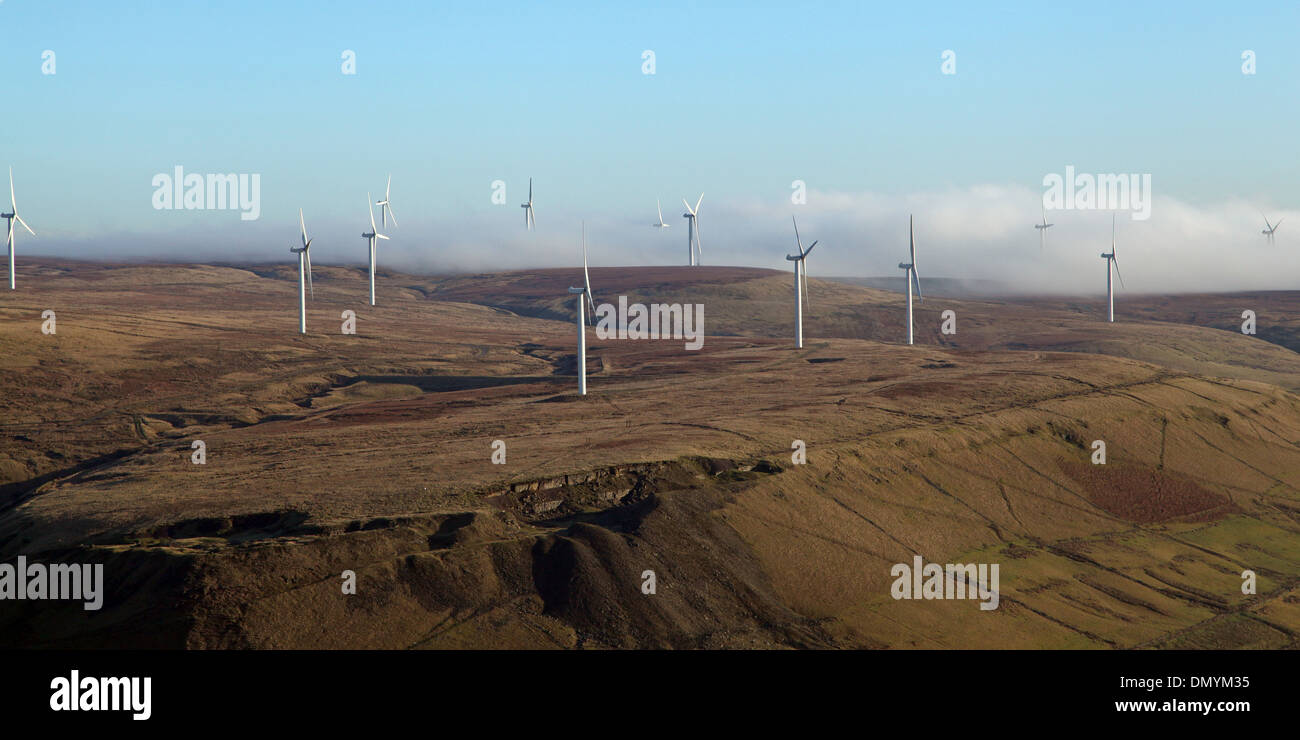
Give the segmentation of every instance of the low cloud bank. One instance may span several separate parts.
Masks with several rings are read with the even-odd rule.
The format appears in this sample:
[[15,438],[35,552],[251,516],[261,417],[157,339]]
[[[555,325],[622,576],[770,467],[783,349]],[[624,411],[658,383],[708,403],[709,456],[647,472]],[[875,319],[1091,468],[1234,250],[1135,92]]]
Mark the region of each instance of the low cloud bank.
[[[1098,255],[1110,249],[1112,212],[1115,216],[1118,262],[1128,292],[1173,292],[1300,288],[1300,213],[1269,212],[1269,221],[1284,220],[1272,245],[1261,233],[1265,218],[1253,204],[1235,200],[1200,206],[1155,194],[1149,220],[1133,220],[1127,211],[1048,211],[1045,247],[1033,227],[1040,217],[1041,191],[1015,186],[985,185],[904,195],[809,191],[806,205],[745,199],[705,198],[699,215],[705,264],[789,268],[784,256],[796,249],[790,215],[797,215],[805,244],[821,241],[808,263],[812,277],[890,276],[907,257],[909,213],[915,216],[920,276],[993,281],[1017,291],[1086,294],[1104,291],[1105,262]],[[538,203],[538,231],[525,232],[519,208],[504,207],[457,216],[430,209],[427,217],[408,207],[402,211],[402,228],[388,228],[393,240],[380,243],[380,266],[418,273],[476,272],[581,264],[580,221],[585,218],[592,266],[685,264],[687,227],[677,210],[665,210],[670,229],[654,229],[654,205],[636,214],[585,214],[559,205],[549,208]],[[18,242],[18,254],[105,260],[159,260],[181,262],[294,262],[288,250],[298,239],[297,214],[264,213],[258,221],[244,222],[230,212],[172,214],[168,231],[90,236],[48,227]],[[315,264],[364,264],[367,250],[360,223],[331,216],[316,218],[307,215]]]

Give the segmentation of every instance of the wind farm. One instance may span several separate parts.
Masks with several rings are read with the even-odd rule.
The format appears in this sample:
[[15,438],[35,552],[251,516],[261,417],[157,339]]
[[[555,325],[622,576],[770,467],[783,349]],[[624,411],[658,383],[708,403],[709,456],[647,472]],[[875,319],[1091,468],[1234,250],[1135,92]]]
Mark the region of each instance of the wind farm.
[[[1073,300],[934,300],[958,312],[971,330],[943,336],[936,316],[918,311],[916,346],[902,344],[897,294],[828,280],[808,280],[820,297],[804,350],[789,349],[789,272],[725,267],[587,267],[443,276],[392,275],[389,302],[370,311],[356,336],[320,331],[311,347],[295,348],[284,328],[285,276],[253,266],[99,264],[42,260],[31,266],[43,298],[4,303],[0,346],[25,362],[2,381],[7,434],[23,436],[4,451],[6,554],[48,552],[69,540],[143,580],[142,600],[109,601],[107,633],[52,607],[8,615],[4,636],[41,645],[196,647],[535,647],[544,644],[664,647],[916,647],[959,642],[987,647],[1227,647],[1289,644],[1285,563],[1300,561],[1286,540],[1285,493],[1236,499],[1236,487],[1273,486],[1300,462],[1285,439],[1300,432],[1300,328],[1280,345],[1197,323],[1202,300],[1132,299],[1130,322],[1101,325]],[[1002,588],[1004,614],[1020,626],[988,632],[955,615],[920,632],[898,627],[878,555],[902,562],[910,545],[951,553],[985,550],[1021,568]],[[595,287],[639,301],[674,301],[684,292],[709,306],[712,332],[698,353],[673,342],[585,341]],[[422,597],[388,600],[355,631],[335,588],[321,579],[317,558],[350,563],[374,589],[396,594],[434,584]],[[1232,596],[1232,575],[1214,568],[1244,538],[1267,551],[1271,563],[1266,600]],[[322,316],[356,304],[366,270],[320,265]],[[51,299],[70,317],[54,343],[31,345],[20,319]],[[646,566],[692,588],[664,603],[631,598]],[[1169,590],[1189,569],[1202,573],[1206,602]],[[752,589],[757,601],[708,586],[716,569]],[[1095,473],[1085,448],[1094,437],[1108,440],[1113,460]],[[557,581],[511,581],[514,570],[562,568]],[[879,517],[919,505],[929,509],[924,526]],[[810,577],[804,569],[827,558],[848,558],[856,565]],[[790,465],[789,436],[811,444],[808,465]],[[194,578],[217,578],[227,586],[206,596],[184,590]],[[1108,619],[1065,606],[1081,598],[1128,619]],[[1084,536],[1091,542],[1088,561],[1070,560],[1061,550]],[[147,287],[162,276],[191,285],[182,295]],[[846,465],[861,471],[827,488],[819,477]],[[1180,558],[1151,560],[1140,553],[1163,542]],[[507,465],[488,462],[494,439],[508,445]],[[205,467],[188,459],[195,439],[208,446]],[[1170,543],[1151,526],[1187,533],[1187,544]],[[444,585],[451,568],[464,574],[463,591]],[[817,622],[801,615],[810,603],[830,611]],[[718,617],[732,625],[726,638],[707,625]],[[967,523],[972,508],[999,528]],[[1041,471],[1067,488],[1042,491]],[[588,354],[600,383],[586,389]],[[719,531],[710,512],[724,512],[731,523]],[[996,476],[985,473],[988,453],[999,460]],[[634,548],[606,541],[621,530]],[[781,402],[797,387],[797,411]],[[884,528],[861,527],[864,514]]]
[[[1274,162],[1298,105],[1277,92],[1286,38],[1270,30],[1257,77],[1232,56],[1179,66],[1157,96],[1059,84],[1055,52],[1096,41],[1071,24],[1028,19],[837,8],[823,16],[748,8],[745,22],[703,3],[684,16],[612,7],[565,24],[548,8],[422,8],[398,3],[381,30],[358,8],[296,18],[274,3],[234,25],[196,8],[166,6],[132,24],[97,6],[84,11],[104,37],[41,23],[33,44],[80,38],[55,75],[18,77],[16,98],[40,108],[9,123],[8,291],[0,291],[0,562],[103,565],[102,609],[50,598],[13,599],[0,569],[0,647],[43,650],[613,650],[1220,651],[1300,649],[1300,253],[1288,231],[1300,190]],[[1130,60],[1095,59],[1096,72],[1117,78],[1156,63],[1142,34],[1104,29]],[[240,63],[161,69],[144,81],[132,54],[221,54],[229,44]],[[1206,142],[1247,106],[1264,113],[1251,137]],[[1099,131],[1094,111],[1120,104],[1141,132]],[[671,233],[661,200],[677,195],[686,229]],[[365,256],[355,247],[356,198],[366,195]],[[815,54],[784,53],[790,36],[818,39]],[[31,27],[31,8],[6,8],[6,25]],[[710,258],[703,258],[700,218],[709,193]],[[1172,28],[1188,49],[1208,46]],[[539,183],[545,227],[534,222]],[[1141,7],[1133,23],[1161,22]],[[272,58],[255,76],[242,65]]]

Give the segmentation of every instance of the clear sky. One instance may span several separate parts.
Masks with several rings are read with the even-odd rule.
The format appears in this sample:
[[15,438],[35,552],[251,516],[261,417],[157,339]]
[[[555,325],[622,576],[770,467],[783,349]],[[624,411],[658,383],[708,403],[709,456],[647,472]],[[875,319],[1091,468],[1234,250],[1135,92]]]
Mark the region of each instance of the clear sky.
[[[389,249],[402,267],[433,270],[571,264],[578,219],[585,218],[607,264],[684,262],[681,196],[706,193],[701,222],[707,261],[782,266],[790,213],[826,229],[823,270],[890,275],[912,208],[979,199],[991,187],[1025,207],[1008,224],[967,233],[948,210],[932,214],[929,252],[950,262],[945,272],[990,276],[960,254],[1010,235],[1039,252],[1034,223],[1044,176],[1070,164],[1087,173],[1152,173],[1157,205],[1152,221],[1133,225],[1129,240],[1196,228],[1166,221],[1172,213],[1203,213],[1249,248],[1260,248],[1258,209],[1283,214],[1300,204],[1295,126],[1300,112],[1300,3],[1132,3],[721,3],[153,2],[0,0],[0,63],[6,97],[0,104],[0,163],[13,165],[21,212],[41,237],[22,236],[19,253],[288,259],[300,206],[328,261],[361,261],[366,190],[377,196],[391,171],[399,224]],[[261,217],[244,223],[235,212],[155,211],[151,178],[178,165],[188,172],[261,174]],[[1107,214],[1063,214],[1054,246],[1091,257],[1110,226]],[[537,181],[537,234],[525,235],[521,208],[530,175]],[[650,229],[656,197],[664,202],[667,234]],[[810,188],[807,207],[789,202],[795,178]],[[491,204],[493,180],[507,182],[507,205]],[[1257,74],[1242,75],[1242,51],[1255,52]],[[943,51],[956,53],[956,75],[941,74]],[[356,54],[356,75],[341,73],[343,50]],[[655,52],[655,75],[642,74],[644,49]],[[44,51],[54,51],[55,74],[42,74]],[[873,208],[879,223],[855,215]]]

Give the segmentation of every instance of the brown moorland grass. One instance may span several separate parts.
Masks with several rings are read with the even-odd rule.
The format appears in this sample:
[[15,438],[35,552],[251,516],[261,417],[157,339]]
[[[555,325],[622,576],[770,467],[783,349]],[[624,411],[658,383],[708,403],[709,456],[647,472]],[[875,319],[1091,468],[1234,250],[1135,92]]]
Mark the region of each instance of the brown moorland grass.
[[[96,614],[32,601],[0,610],[5,645],[294,648],[633,647],[1295,647],[1300,561],[1300,412],[1294,354],[1281,346],[1215,329],[1152,320],[1103,326],[1064,307],[997,301],[960,301],[957,337],[938,335],[938,306],[927,306],[918,347],[887,343],[900,324],[896,295],[850,286],[829,287],[810,317],[808,347],[789,347],[788,276],[758,270],[621,269],[592,279],[637,294],[703,301],[711,334],[697,353],[679,341],[590,340],[591,394],[573,394],[573,327],[563,291],[549,299],[522,274],[441,279],[381,273],[379,307],[366,306],[362,271],[318,266],[307,337],[296,335],[294,274],[286,266],[131,266],[54,262],[30,265],[30,285],[0,299],[0,557],[104,561],[109,582],[107,606]],[[985,613],[973,602],[898,602],[889,596],[890,566],[918,554],[933,562],[998,562],[1002,569],[1000,609]],[[1240,594],[1241,571],[1259,573],[1259,595]],[[357,336],[338,333],[344,308],[358,312]],[[40,313],[57,310],[58,335],[40,334]],[[1088,463],[1096,439],[1108,443],[1106,468]],[[358,574],[358,594],[340,594],[342,571]],[[794,439],[806,443],[807,465],[790,463]],[[189,462],[195,440],[206,444],[207,464]],[[656,573],[657,594],[640,592],[645,570]],[[506,464],[491,463],[494,441],[506,442]]]

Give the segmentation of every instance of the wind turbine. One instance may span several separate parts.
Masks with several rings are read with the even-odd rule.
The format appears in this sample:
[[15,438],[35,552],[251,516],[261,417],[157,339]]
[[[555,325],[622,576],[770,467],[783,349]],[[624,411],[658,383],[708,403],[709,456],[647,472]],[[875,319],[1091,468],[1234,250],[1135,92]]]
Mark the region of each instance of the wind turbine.
[[533,186],[532,179],[530,176],[529,194],[527,202],[520,207],[525,209],[526,229],[535,229],[535,218],[533,206]]
[[1103,253],[1099,256],[1107,260],[1107,277],[1108,321],[1114,323],[1114,294],[1111,273],[1111,266],[1114,265],[1114,273],[1119,278],[1121,286],[1123,287],[1123,280],[1119,270],[1116,256],[1115,241],[1115,219],[1113,214],[1112,221],[1112,250],[1108,253]]
[[16,220],[34,236],[36,235],[27,223],[19,216],[17,212],[12,173],[12,166],[9,170],[11,192],[11,212],[0,214],[7,222],[8,267],[9,279],[9,286],[12,291],[16,286],[15,265],[15,231],[13,223]]
[[1055,224],[1046,222],[1045,211],[1045,206],[1042,212],[1042,224],[1035,224],[1034,228],[1040,232],[1040,249],[1045,246],[1045,234],[1047,229]]
[[794,262],[795,286],[795,334],[796,348],[803,348],[803,331],[802,327],[803,301],[804,297],[807,293],[806,259],[818,242],[816,240],[805,250],[802,245],[795,218],[792,216],[799,255],[788,255],[786,259]]
[[306,334],[306,308],[307,292],[311,283],[311,267],[309,251],[311,241],[307,236],[302,211],[300,208],[301,247],[290,247],[290,252],[298,254],[299,260],[299,286],[300,292],[299,301],[300,315],[299,328],[300,334]]
[[577,296],[577,326],[578,348],[577,356],[578,362],[579,395],[586,395],[586,348],[585,329],[587,321],[585,314],[585,306],[589,305],[594,316],[596,310],[592,295],[587,264],[587,250],[585,242],[585,221],[582,221],[582,241],[584,261],[584,288],[569,287],[568,294]]
[[664,222],[662,216],[662,211],[660,203],[657,198],[656,202],[658,214],[658,222],[651,226],[662,229],[665,228],[669,228],[671,225]]
[[[702,249],[699,238],[697,217],[699,208],[702,201],[703,193],[701,193],[694,209],[683,197],[683,202],[688,212],[683,214],[683,217],[688,219],[688,265],[695,266],[702,263]],[[699,263],[696,259],[697,249],[699,254]]]
[[1266,224],[1266,228],[1260,232],[1265,235],[1266,235],[1268,244],[1273,244],[1275,232],[1277,228],[1285,218],[1281,219],[1275,224],[1269,224],[1267,217],[1265,215],[1264,219]]
[[899,263],[898,268],[905,270],[905,277],[907,284],[907,332],[908,338],[907,343],[910,345],[914,344],[913,299],[913,286],[915,286],[916,298],[923,300],[918,275],[916,270],[915,245],[913,219],[909,215],[910,263]]
[[370,203],[370,195],[368,192],[367,199],[371,228],[370,232],[361,235],[368,240],[369,256],[369,281],[370,305],[375,305],[376,239],[388,240],[389,238],[378,231],[373,215],[373,207]]
[[395,227],[397,226],[395,216],[391,208],[389,196],[391,189],[391,173],[388,177],[384,199],[374,203],[381,206],[381,223],[386,229],[387,221],[389,217],[393,218]]

